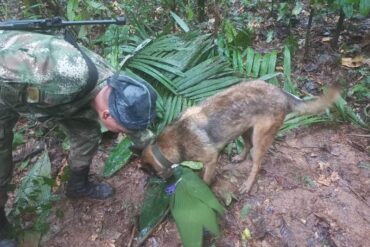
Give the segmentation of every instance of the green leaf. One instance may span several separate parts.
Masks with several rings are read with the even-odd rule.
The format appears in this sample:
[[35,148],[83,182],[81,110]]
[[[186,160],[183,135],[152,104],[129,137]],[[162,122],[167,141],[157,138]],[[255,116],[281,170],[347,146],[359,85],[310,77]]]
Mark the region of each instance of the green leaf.
[[266,81],[272,79],[277,79],[275,78],[279,75],[283,75],[282,74],[281,72],[276,72],[278,73],[268,74],[267,74],[258,78],[261,80],[262,80]]
[[78,0],[68,0],[67,7],[67,16],[68,20],[72,21],[76,19],[75,11],[78,7],[79,0],[78,2]]
[[260,71],[259,76],[262,76],[267,74],[268,70],[269,63],[270,59],[270,54],[265,54],[262,59]]
[[182,28],[184,32],[189,32],[189,30],[190,30],[188,26],[185,22],[185,21],[181,19],[178,15],[171,11],[170,12],[171,16],[172,16],[178,25]]
[[189,161],[185,161],[180,163],[182,164],[180,165],[188,167],[191,169],[195,170],[199,170],[203,168],[203,164],[201,162]]
[[240,81],[240,79],[233,76],[227,76],[216,79],[203,80],[203,81],[190,88],[188,88],[180,92],[183,94],[187,97],[193,98],[194,97],[204,93],[209,92],[213,93],[226,88]]
[[284,90],[290,93],[294,93],[295,91],[295,89],[291,79],[291,53],[288,47],[289,46],[285,46],[284,51],[284,73],[285,77],[284,84]]
[[317,123],[321,123],[329,120],[319,115],[304,115],[298,116],[294,113],[291,113],[286,116],[283,126],[279,129],[278,136],[281,137],[285,135],[286,133],[295,128],[297,128],[303,125],[308,126]]
[[206,183],[196,174],[189,169],[184,167],[179,166],[175,169],[174,173],[176,178],[178,179],[182,178],[182,183],[191,193],[193,197],[197,198],[220,214],[224,214],[224,209]]
[[248,49],[247,47],[247,55],[246,72],[247,76],[250,76],[252,71],[254,60],[254,58],[255,54],[253,49],[249,47]]
[[241,53],[242,52],[238,52],[237,57],[238,71],[241,73],[245,72],[244,71],[243,59]]
[[[124,65],[126,71],[130,71],[144,78],[152,84],[160,95],[161,101],[157,104],[158,112],[158,121],[155,127],[157,133],[173,120],[178,114],[188,106],[192,105],[196,102],[240,81],[231,68],[230,63],[219,56],[215,52],[213,38],[209,35],[202,35],[190,32],[182,35],[168,35],[160,37],[145,45],[145,47],[134,52],[135,48],[131,46],[126,50],[132,52]],[[235,66],[242,69],[243,65],[243,61],[240,54],[235,55]],[[137,43],[141,44],[140,38]]]
[[255,56],[253,64],[252,73],[253,71],[253,77],[258,77],[260,70],[261,65],[262,57],[260,53],[257,53]]
[[130,158],[131,158],[132,154],[131,150],[129,148],[132,144],[130,139],[126,137],[114,148],[107,159],[106,159],[102,175],[105,177],[110,177],[124,166],[125,166]]
[[[51,199],[51,187],[48,182],[46,183],[44,182],[51,178],[51,164],[49,159],[48,152],[45,150],[42,154],[38,160],[30,170],[27,176],[23,180],[16,195],[16,196],[13,208],[10,214],[14,217],[20,214],[26,210],[33,212],[41,205],[48,203]],[[46,216],[49,212],[48,210],[43,210]],[[43,178],[49,178],[46,180]]]
[[303,3],[299,1],[298,0],[295,4],[295,5],[292,11],[292,15],[298,16],[302,11],[303,7]]
[[219,234],[219,229],[217,221],[216,212],[223,213],[223,208],[215,197],[212,192],[200,177],[193,173],[190,169],[182,167],[176,167],[174,173],[177,180],[176,185],[176,189],[170,200],[170,206],[171,212],[174,218],[183,243],[184,247],[202,247],[202,241],[203,229],[206,229],[213,234]]
[[91,7],[94,9],[101,10],[108,10],[108,8],[103,4],[105,3],[99,2],[98,2],[90,0],[86,0],[85,2]]
[[143,72],[150,76],[151,76],[157,80],[169,90],[173,93],[176,94],[176,92],[172,85],[172,84],[169,78],[168,78],[160,72],[151,66],[146,65],[146,64],[134,62],[132,62],[127,66],[130,68],[138,70]]
[[141,210],[139,222],[139,231],[138,240],[140,243],[140,239],[144,239],[163,219],[167,214],[169,207],[169,203],[170,199],[165,191],[167,184],[164,180],[154,177],[152,177],[149,182],[148,188],[145,194],[144,202]]
[[240,55],[240,52],[238,50],[234,49],[233,52],[232,58],[233,68],[236,70],[238,70],[238,60],[237,62],[238,56],[238,52]]
[[233,42],[234,38],[236,37],[237,33],[236,29],[233,24],[229,19],[226,19],[224,23],[224,29],[225,35],[227,39],[227,40],[229,43]]
[[251,204],[247,203],[246,202],[240,212],[240,219],[242,220],[246,218],[246,217],[250,212],[252,208]]
[[266,42],[269,43],[273,40],[274,35],[274,31],[273,30],[269,30],[267,34]]
[[[29,173],[27,177],[22,183],[20,189],[20,193],[23,192],[27,195],[31,194],[33,191],[38,190],[40,191],[40,194],[38,194],[37,199],[40,202],[45,202],[50,198],[51,194],[51,187],[43,182],[43,178],[45,177],[47,178],[51,178],[51,165],[50,160],[48,154],[49,153],[45,150],[40,157],[37,162],[32,168]],[[38,186],[34,187],[30,184],[33,184],[38,181],[39,181],[38,185],[40,185],[40,187]],[[22,194],[18,195],[21,196]]]
[[344,12],[346,17],[348,18],[352,17],[353,13],[353,4],[343,4],[342,7],[343,12]]
[[361,14],[362,15],[366,17],[369,13],[370,9],[370,0],[360,0],[359,6],[359,10]]
[[18,146],[25,143],[24,137],[22,133],[17,131],[17,132],[14,133],[13,141],[12,144],[14,150],[17,146]]
[[337,110],[343,119],[347,121],[350,121],[359,126],[369,129],[369,125],[358,115],[354,112],[352,108],[347,104],[346,100],[341,97],[336,101],[335,105]]
[[276,68],[277,54],[276,50],[273,50],[270,54],[270,58],[268,68],[268,74],[270,74],[274,73]]

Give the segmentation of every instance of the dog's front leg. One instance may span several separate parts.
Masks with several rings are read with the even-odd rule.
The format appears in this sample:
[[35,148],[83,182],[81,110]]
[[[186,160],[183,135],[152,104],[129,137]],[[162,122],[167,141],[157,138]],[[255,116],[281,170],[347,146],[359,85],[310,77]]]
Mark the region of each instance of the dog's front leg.
[[217,164],[217,160],[218,156],[217,155],[213,157],[212,158],[205,162],[203,162],[204,166],[204,170],[203,179],[209,186],[211,184],[214,177]]

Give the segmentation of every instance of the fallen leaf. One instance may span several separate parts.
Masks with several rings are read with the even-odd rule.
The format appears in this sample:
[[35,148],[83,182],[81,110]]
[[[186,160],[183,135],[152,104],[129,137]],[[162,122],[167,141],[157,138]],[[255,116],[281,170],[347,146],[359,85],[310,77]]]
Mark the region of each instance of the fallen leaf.
[[330,168],[330,164],[326,162],[322,162],[320,161],[318,162],[319,164],[319,169],[323,171],[324,170],[326,170],[329,166]]
[[342,65],[346,67],[352,68],[356,68],[362,66],[364,62],[364,58],[361,56],[357,56],[352,58],[350,57],[343,57],[342,60]]
[[326,186],[330,186],[331,184],[332,183],[338,181],[340,178],[339,174],[337,173],[339,172],[333,171],[330,176],[326,177],[324,175],[320,175],[320,176],[317,181],[318,183],[323,185]]
[[64,159],[62,162],[62,166],[59,170],[59,171],[55,180],[55,183],[53,187],[52,186],[52,190],[54,193],[58,190],[62,183],[62,179],[64,172],[64,170],[68,165],[67,159]]
[[340,178],[339,174],[337,173],[339,172],[334,171],[330,176],[330,180],[333,182],[335,182],[339,180]]
[[330,179],[326,178],[324,175],[320,175],[320,176],[317,181],[318,183],[323,185],[326,186],[330,186],[331,182]]
[[332,39],[332,37],[324,37],[323,39],[322,37],[322,42],[330,42]]
[[91,237],[91,240],[94,241],[98,238],[98,235],[97,234],[93,234]]
[[251,233],[249,229],[247,228],[244,228],[246,229],[242,232],[241,236],[243,241],[244,240],[248,240],[251,239]]

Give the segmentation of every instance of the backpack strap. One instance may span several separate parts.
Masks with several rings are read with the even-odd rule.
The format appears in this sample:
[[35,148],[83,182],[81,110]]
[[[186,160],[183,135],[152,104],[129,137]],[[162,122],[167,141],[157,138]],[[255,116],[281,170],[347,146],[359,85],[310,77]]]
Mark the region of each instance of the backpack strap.
[[81,48],[77,43],[73,35],[67,30],[65,30],[64,35],[64,39],[71,44],[77,49],[79,50],[83,57],[86,62],[88,69],[88,80],[86,85],[77,96],[77,98],[83,97],[92,91],[96,85],[98,80],[98,72],[96,66],[90,58]]

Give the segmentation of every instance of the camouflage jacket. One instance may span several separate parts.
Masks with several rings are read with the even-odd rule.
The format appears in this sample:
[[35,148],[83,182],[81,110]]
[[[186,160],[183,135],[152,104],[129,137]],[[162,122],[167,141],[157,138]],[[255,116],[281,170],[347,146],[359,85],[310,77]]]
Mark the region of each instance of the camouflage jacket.
[[0,31],[0,104],[4,104],[11,107],[21,114],[32,114],[37,118],[50,117],[64,118],[77,113],[82,108],[88,105],[91,100],[105,84],[106,79],[114,73],[113,68],[106,63],[100,56],[85,48],[81,47],[96,65],[98,72],[98,81],[96,87],[87,95],[81,98],[76,98],[81,89],[86,85],[88,77],[88,67],[80,51],[71,44],[64,40],[63,36],[21,31]]

